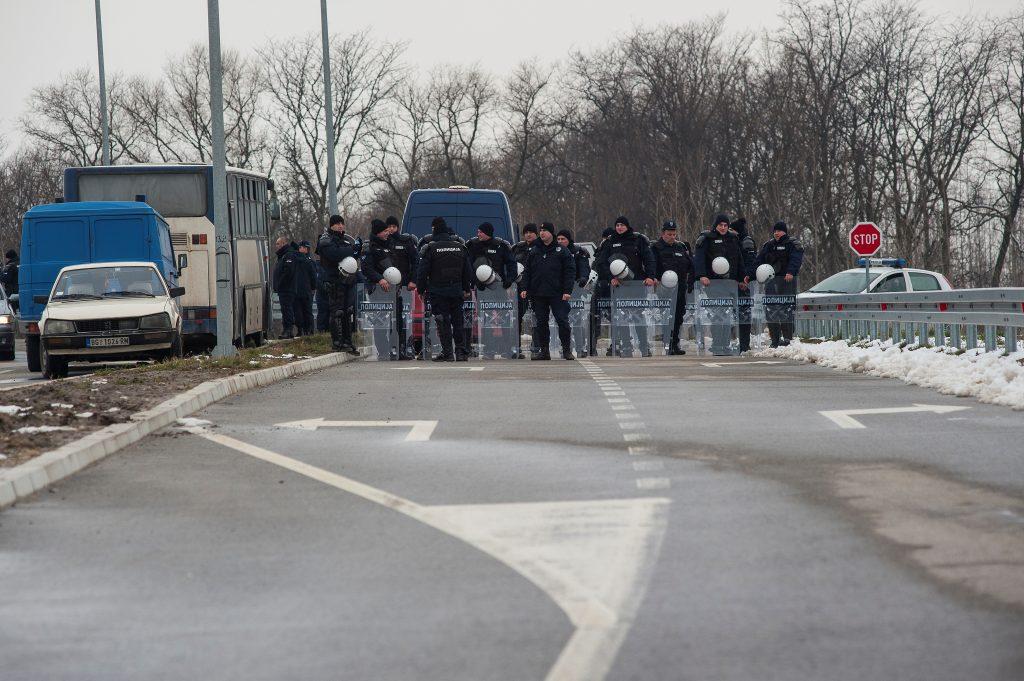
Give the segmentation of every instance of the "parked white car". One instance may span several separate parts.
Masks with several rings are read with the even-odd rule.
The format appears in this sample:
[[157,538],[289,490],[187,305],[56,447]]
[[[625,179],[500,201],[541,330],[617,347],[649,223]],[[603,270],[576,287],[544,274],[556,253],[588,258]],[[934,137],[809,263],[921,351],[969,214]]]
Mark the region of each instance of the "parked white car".
[[[954,290],[947,279],[940,273],[923,269],[894,266],[889,259],[883,259],[876,265],[873,259],[870,271],[871,284],[870,293],[896,293],[912,291],[929,291]],[[857,294],[865,292],[865,270],[861,268],[842,271],[826,278],[798,296],[803,299],[841,294]]]
[[184,287],[169,288],[158,269],[150,262],[112,262],[87,264],[65,267],[59,273],[49,296],[38,296],[36,302],[46,305],[39,322],[41,333],[40,361],[44,377],[55,378],[67,376],[69,361],[106,361],[140,359],[158,359],[182,355],[181,310],[177,298],[184,294]]

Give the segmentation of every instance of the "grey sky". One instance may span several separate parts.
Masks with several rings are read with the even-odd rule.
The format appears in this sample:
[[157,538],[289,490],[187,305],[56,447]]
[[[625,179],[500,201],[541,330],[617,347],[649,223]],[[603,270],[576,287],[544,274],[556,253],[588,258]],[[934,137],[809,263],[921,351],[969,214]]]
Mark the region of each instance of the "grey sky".
[[[405,2],[328,0],[332,32],[345,33],[369,26],[377,36],[408,42],[407,61],[425,70],[441,62],[478,62],[497,74],[505,73],[517,62],[534,56],[549,62],[563,58],[570,48],[598,46],[637,24],[676,23],[726,11],[730,31],[755,30],[776,26],[782,3],[777,0],[719,0],[715,2],[687,2],[680,0],[525,0],[498,2],[447,0]],[[93,0],[0,0],[0,24],[5,30],[0,45],[0,135],[18,143],[18,118],[33,87],[55,80],[61,73],[83,67],[96,68]],[[206,0],[103,0],[105,55],[108,70],[157,75],[169,56],[181,53],[186,45],[207,39]],[[319,30],[319,0],[221,0],[222,45],[247,52],[273,38]],[[920,5],[932,14],[1002,14],[1021,6],[1021,0],[924,0]]]

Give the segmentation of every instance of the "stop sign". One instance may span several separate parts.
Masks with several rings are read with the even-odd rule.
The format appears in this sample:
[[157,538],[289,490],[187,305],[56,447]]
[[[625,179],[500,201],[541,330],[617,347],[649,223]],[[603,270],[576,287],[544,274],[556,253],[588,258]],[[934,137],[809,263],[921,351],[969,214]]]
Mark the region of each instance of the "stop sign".
[[881,231],[874,223],[868,222],[863,222],[858,224],[849,232],[849,244],[851,249],[859,255],[867,257],[875,254],[880,250],[882,242],[882,236]]

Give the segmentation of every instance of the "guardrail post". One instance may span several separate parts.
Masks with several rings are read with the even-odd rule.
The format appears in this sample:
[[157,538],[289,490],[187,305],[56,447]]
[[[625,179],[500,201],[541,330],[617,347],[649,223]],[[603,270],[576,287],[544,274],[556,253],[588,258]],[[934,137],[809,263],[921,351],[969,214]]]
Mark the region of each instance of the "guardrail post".
[[1016,352],[1018,348],[1017,341],[1017,337],[1018,329],[1015,327],[1009,326],[1005,328],[1005,348],[1008,353]]
[[919,338],[918,342],[919,346],[923,347],[927,347],[929,344],[929,325],[926,323],[919,323]]
[[961,327],[959,323],[951,325],[950,344],[959,351],[962,348]]
[[973,325],[967,324],[966,329],[967,336],[966,343],[966,348],[969,350],[976,349],[978,345],[978,329],[977,325]]
[[984,339],[986,352],[994,352],[997,348],[997,340],[996,327],[992,325],[984,325]]

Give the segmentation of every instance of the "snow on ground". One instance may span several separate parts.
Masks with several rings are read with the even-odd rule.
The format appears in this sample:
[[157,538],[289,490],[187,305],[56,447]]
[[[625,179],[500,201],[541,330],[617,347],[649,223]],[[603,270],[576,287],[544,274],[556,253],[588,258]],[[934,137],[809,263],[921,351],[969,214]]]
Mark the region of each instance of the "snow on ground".
[[63,431],[73,431],[77,428],[66,426],[59,426],[43,425],[41,426],[28,426],[15,429],[14,433],[27,434],[33,434]]
[[201,428],[213,425],[211,421],[190,417],[186,417],[177,419],[177,425],[186,428]]
[[11,416],[15,416],[26,410],[24,407],[13,405],[5,405],[0,407],[0,414],[3,414]]
[[842,370],[899,379],[908,383],[935,389],[942,394],[976,398],[983,402],[1007,406],[1024,411],[1024,350],[1007,356],[1002,352],[986,352],[982,349],[970,350],[959,354],[951,347],[896,346],[889,340],[864,342],[852,344],[846,341],[825,341],[818,343],[802,343],[795,339],[788,347],[764,350],[759,355],[814,363]]

